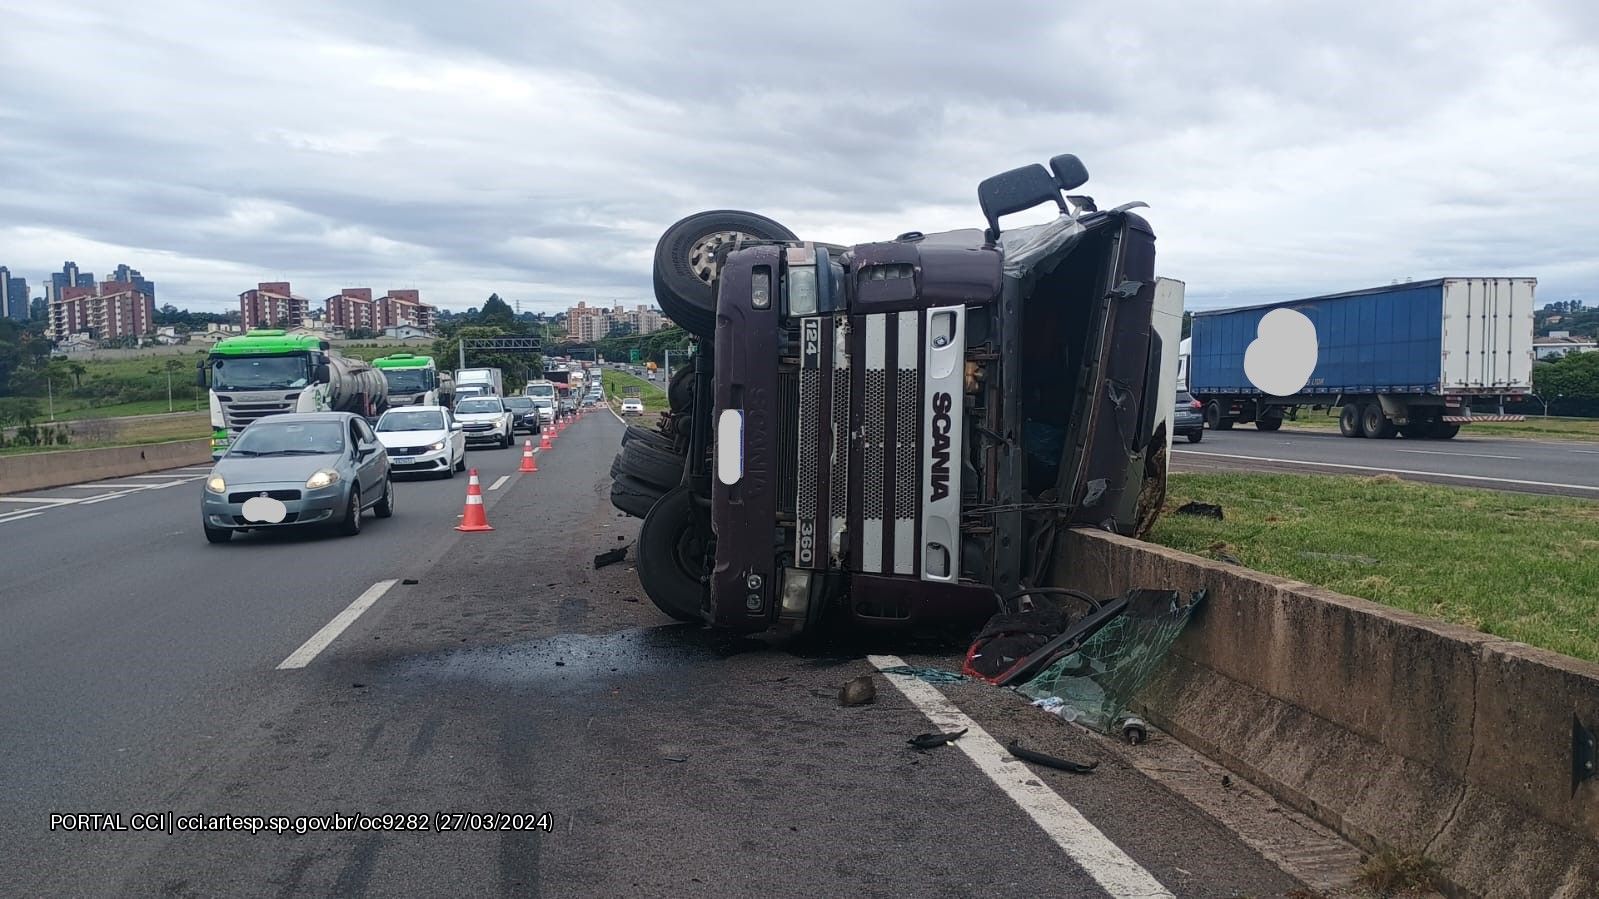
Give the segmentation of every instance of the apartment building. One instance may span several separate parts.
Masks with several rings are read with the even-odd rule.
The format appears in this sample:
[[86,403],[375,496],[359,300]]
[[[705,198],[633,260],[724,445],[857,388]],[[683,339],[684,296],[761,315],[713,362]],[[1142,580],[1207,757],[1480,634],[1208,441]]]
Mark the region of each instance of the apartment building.
[[239,295],[241,322],[245,330],[262,329],[287,329],[302,326],[308,317],[310,300],[292,293],[290,282],[260,282],[255,289],[247,290]]

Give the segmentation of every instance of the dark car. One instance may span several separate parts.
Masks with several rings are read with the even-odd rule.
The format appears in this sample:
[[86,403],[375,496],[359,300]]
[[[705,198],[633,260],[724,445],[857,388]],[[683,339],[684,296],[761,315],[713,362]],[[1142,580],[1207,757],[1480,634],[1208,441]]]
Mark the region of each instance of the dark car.
[[542,426],[541,419],[537,406],[531,397],[523,396],[510,396],[503,398],[503,405],[513,413],[514,431],[524,431],[530,434],[536,435],[540,434]]
[[202,523],[206,538],[213,543],[227,542],[236,531],[333,525],[349,536],[360,533],[362,513],[370,507],[380,519],[392,516],[394,505],[389,456],[364,418],[345,412],[272,415],[250,423],[215,464],[202,492]]
[[1173,422],[1173,436],[1184,437],[1191,443],[1199,443],[1203,439],[1204,423],[1203,404],[1185,390],[1178,390],[1176,399]]
[[[977,190],[988,228],[920,234],[846,247],[801,240],[778,223],[751,213],[724,210],[693,215],[668,228],[657,246],[654,281],[660,307],[699,341],[681,380],[674,374],[661,429],[626,440],[614,466],[613,504],[623,511],[649,507],[637,539],[637,570],[646,593],[668,615],[740,631],[805,632],[832,615],[855,630],[948,631],[974,627],[1026,596],[1058,593],[1055,540],[1068,527],[1083,526],[1136,535],[1146,532],[1164,501],[1169,399],[1180,329],[1183,284],[1155,276],[1155,234],[1132,204],[1100,211],[1089,197],[1069,193],[1088,178],[1077,158],[1065,156],[989,178]],[[998,219],[1046,203],[1060,208],[1054,222],[1002,232]]]

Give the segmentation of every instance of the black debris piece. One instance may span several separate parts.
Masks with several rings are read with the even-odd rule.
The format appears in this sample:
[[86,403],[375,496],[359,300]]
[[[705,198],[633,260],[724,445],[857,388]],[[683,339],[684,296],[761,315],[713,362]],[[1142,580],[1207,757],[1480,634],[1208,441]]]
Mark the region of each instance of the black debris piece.
[[1090,773],[1097,767],[1098,761],[1085,764],[1063,759],[1043,753],[1027,749],[1019,745],[1019,741],[1014,739],[1005,747],[1013,756],[1024,761],[1073,773]]
[[862,675],[845,682],[840,688],[838,695],[838,701],[841,706],[850,707],[872,703],[875,699],[876,690],[872,675]]
[[1206,517],[1222,521],[1224,517],[1222,506],[1216,504],[1193,502],[1188,502],[1176,510],[1176,514]]
[[594,558],[594,568],[599,569],[618,562],[622,561],[626,558],[627,550],[626,546],[615,549],[598,554]]
[[403,585],[415,585],[419,584],[419,580],[414,578],[405,578],[401,581]]
[[686,762],[688,758],[684,757],[671,756],[667,756],[663,758],[668,761],[677,762]]
[[363,689],[367,686],[363,683],[352,683],[352,688],[357,689]]
[[969,728],[964,728],[959,731],[955,732],[923,733],[909,739],[907,743],[916,749],[923,751],[945,745],[958,739],[968,732]]

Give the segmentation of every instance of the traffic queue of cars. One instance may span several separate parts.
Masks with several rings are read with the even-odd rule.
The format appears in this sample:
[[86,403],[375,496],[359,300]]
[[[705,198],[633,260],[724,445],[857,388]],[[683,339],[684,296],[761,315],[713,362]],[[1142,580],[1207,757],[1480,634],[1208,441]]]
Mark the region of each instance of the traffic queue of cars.
[[[351,412],[316,412],[271,415],[251,422],[215,462],[201,497],[202,526],[208,542],[227,543],[235,533],[291,528],[326,527],[347,535],[359,534],[365,512],[386,518],[394,513],[393,478],[409,474],[449,478],[467,469],[466,454],[470,445],[512,446],[519,434],[537,435],[559,415],[571,415],[581,407],[604,403],[603,392],[597,378],[582,396],[560,397],[542,381],[532,382],[521,396],[499,396],[490,381],[481,392],[463,391],[456,395],[454,406],[423,404],[391,407],[373,420]],[[642,414],[642,403],[635,410],[623,402],[623,414]]]

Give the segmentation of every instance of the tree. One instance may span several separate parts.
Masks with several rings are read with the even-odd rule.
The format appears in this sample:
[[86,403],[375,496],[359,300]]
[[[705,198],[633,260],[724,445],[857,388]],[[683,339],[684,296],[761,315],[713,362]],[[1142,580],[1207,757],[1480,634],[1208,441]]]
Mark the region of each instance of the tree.
[[82,376],[87,373],[87,369],[82,363],[75,361],[70,361],[66,367],[73,379],[75,389],[80,389]]
[[481,310],[477,315],[474,323],[483,326],[500,328],[509,333],[521,333],[524,326],[517,321],[513,309],[496,294],[491,294]]
[[1579,416],[1599,416],[1599,352],[1572,353],[1556,360],[1537,363],[1533,369],[1533,387],[1537,396],[1550,404],[1551,411],[1558,415]]

